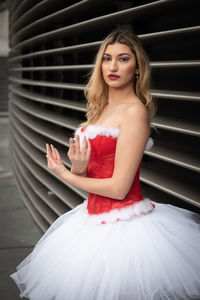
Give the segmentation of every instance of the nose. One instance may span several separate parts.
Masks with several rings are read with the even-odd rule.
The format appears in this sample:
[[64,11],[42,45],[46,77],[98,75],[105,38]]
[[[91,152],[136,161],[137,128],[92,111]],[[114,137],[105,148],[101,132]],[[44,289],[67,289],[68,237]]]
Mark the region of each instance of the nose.
[[117,71],[118,70],[118,66],[117,61],[116,59],[112,59],[110,62],[109,66],[109,70],[112,72]]

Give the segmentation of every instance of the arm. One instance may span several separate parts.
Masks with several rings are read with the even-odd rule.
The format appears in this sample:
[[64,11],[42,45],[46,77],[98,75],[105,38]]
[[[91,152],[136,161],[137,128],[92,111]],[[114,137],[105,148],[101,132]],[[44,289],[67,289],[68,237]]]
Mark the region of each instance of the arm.
[[87,170],[83,171],[85,172],[80,172],[73,169],[73,168],[72,166],[70,172],[73,174],[80,176],[87,177]]
[[[101,179],[83,177],[75,175],[68,171],[68,170],[59,174],[60,177],[65,181],[77,187],[85,190],[92,193],[101,195],[116,199],[122,200],[126,195],[129,191],[133,181],[144,152],[146,143],[149,135],[149,119],[147,110],[140,106],[129,108],[126,112],[120,127],[120,134],[118,138],[116,149],[115,158],[115,165],[113,175],[111,178]],[[48,156],[51,154],[49,152]]]

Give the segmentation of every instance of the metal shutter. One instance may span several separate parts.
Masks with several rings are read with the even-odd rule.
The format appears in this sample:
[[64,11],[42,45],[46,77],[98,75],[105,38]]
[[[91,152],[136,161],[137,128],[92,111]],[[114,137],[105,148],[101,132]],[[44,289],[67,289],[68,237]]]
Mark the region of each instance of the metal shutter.
[[85,103],[83,91],[94,56],[101,41],[117,24],[124,28],[134,29],[141,39],[151,61],[152,73],[151,91],[156,100],[158,112],[152,122],[159,130],[151,132],[155,142],[154,148],[144,154],[141,172],[141,179],[143,194],[156,201],[173,204],[199,212],[200,202],[198,190],[200,165],[199,156],[199,105],[200,97],[198,79],[200,63],[199,55],[200,51],[199,39],[200,35],[199,14],[200,2],[192,0],[188,1],[170,0],[148,1],[143,0],[127,1],[84,0],[80,1],[71,0],[65,1],[57,0],[29,1],[14,0],[9,2],[10,24],[10,53],[9,57],[10,75],[9,95],[10,127],[10,145],[12,166],[25,204],[35,220],[44,231],[48,228],[57,217],[79,204],[87,197],[87,193],[62,182],[47,169],[45,153],[45,142],[52,143],[60,150],[64,163],[70,167],[67,157],[68,140],[80,122],[85,119]]

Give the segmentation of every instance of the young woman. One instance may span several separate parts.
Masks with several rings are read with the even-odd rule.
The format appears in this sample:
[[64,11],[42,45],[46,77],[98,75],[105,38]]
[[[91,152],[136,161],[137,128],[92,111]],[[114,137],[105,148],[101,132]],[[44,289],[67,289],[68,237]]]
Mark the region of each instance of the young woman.
[[70,145],[68,154],[72,164],[71,172],[63,164],[58,151],[53,145],[46,144],[48,168],[69,184],[89,192],[88,199],[60,217],[53,223],[37,244],[32,252],[17,268],[17,272],[11,275],[21,290],[20,296],[35,300],[160,300],[197,299],[200,295],[200,223],[197,219],[198,214],[168,204],[156,203],[142,196],[139,179],[140,168],[144,151],[154,145],[150,135],[151,118],[156,111],[148,88],[150,73],[148,58],[136,34],[118,29],[112,32],[102,43],[95,60],[95,66],[85,90],[85,94],[88,101],[87,120],[76,130],[74,139],[70,138]]

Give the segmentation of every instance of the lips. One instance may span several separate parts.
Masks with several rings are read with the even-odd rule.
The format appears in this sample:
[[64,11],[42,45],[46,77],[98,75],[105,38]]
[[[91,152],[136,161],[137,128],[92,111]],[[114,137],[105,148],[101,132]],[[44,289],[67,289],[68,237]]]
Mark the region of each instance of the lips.
[[115,80],[119,78],[121,77],[119,76],[114,74],[110,74],[108,77],[110,78],[108,79]]

